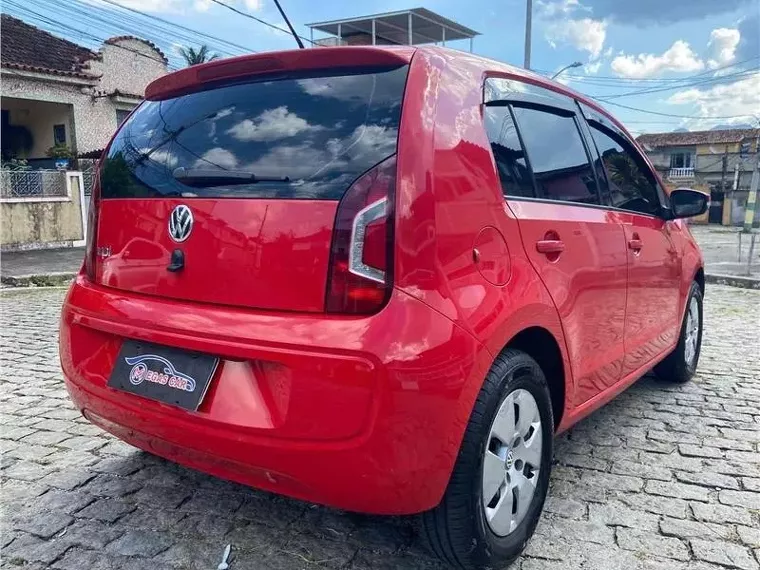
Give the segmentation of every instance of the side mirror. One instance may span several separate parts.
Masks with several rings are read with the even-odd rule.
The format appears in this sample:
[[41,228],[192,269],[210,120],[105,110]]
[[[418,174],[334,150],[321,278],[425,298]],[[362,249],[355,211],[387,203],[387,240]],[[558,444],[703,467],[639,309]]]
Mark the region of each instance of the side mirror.
[[698,216],[706,212],[708,208],[709,198],[706,194],[692,189],[684,188],[680,188],[672,191],[670,195],[670,203],[673,218],[684,218]]

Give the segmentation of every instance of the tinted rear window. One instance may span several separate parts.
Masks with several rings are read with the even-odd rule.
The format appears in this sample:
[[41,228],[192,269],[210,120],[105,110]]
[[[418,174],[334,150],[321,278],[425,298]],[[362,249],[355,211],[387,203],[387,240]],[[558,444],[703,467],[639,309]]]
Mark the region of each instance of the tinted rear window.
[[[358,176],[396,151],[402,99],[408,66],[398,68],[329,75],[292,77],[230,85],[160,101],[147,101],[125,122],[112,143],[101,170],[101,193],[104,198],[139,198],[170,196],[338,199]],[[186,175],[200,172],[239,177],[237,183],[185,184],[176,178],[182,178],[183,168]],[[257,177],[277,180],[240,183],[239,179],[249,173]]]

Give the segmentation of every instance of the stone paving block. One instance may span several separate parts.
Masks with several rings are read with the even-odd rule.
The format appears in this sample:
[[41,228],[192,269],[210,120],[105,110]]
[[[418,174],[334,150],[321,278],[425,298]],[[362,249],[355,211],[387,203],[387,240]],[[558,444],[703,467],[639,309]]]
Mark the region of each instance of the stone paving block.
[[125,514],[135,509],[133,505],[128,504],[116,499],[102,498],[97,500],[77,513],[77,517],[82,518],[92,519],[105,522],[113,523]]
[[138,530],[130,529],[114,541],[108,544],[106,551],[122,556],[136,556],[144,558],[151,558],[164,551],[170,547],[172,543],[170,536],[165,533],[147,530]]
[[710,491],[704,487],[674,482],[648,481],[645,486],[645,490],[648,494],[689,500],[693,500],[707,502],[710,500]]
[[658,556],[676,559],[677,560],[690,560],[690,555],[687,546],[682,540],[676,538],[660,536],[654,534],[626,528],[619,528],[617,531],[617,543],[621,548],[633,551],[640,555],[649,556]]
[[48,565],[63,555],[69,547],[67,543],[57,540],[46,540],[24,533],[17,537],[8,545],[3,550],[2,557],[4,562],[6,562],[12,567],[18,567],[23,565],[24,570],[28,567],[26,563],[40,562],[45,565]]
[[737,526],[737,532],[739,536],[740,541],[746,545],[750,547],[755,547],[760,548],[760,528],[756,528],[740,526]]
[[599,505],[595,504],[589,505],[589,521],[595,522],[610,526],[621,526],[646,530],[657,531],[659,520],[659,515],[653,514],[630,508],[620,501],[611,501],[608,503]]
[[729,540],[733,538],[733,533],[731,525],[725,525],[664,517],[659,523],[660,530],[663,535],[677,537],[685,539],[694,538],[702,538],[706,540],[712,540],[716,538],[724,540]]
[[707,541],[699,539],[692,539],[691,542],[692,551],[697,559],[743,570],[756,570],[760,568],[750,549],[732,543],[713,541]]
[[705,472],[700,473],[688,472],[680,472],[676,471],[674,474],[675,479],[683,483],[698,485],[714,489],[739,489],[739,484],[737,478],[721,474]]
[[47,539],[52,537],[60,532],[72,522],[73,518],[65,514],[57,512],[46,512],[45,516],[41,517],[34,511],[27,511],[23,513],[8,513],[11,520],[11,525],[13,529],[22,531],[43,539]]
[[721,523],[735,523],[749,526],[752,525],[752,517],[748,510],[737,507],[714,504],[707,504],[694,502],[690,505],[696,520]]
[[728,505],[732,505],[754,510],[760,511],[760,493],[757,492],[725,490],[720,492],[718,496],[721,503]]

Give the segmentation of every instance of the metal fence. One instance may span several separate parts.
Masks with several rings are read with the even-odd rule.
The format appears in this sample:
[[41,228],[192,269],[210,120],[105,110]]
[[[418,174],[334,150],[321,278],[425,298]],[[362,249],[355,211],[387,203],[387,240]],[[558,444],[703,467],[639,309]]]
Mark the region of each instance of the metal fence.
[[67,197],[66,171],[50,170],[0,170],[0,198],[31,198],[54,197]]
[[89,197],[92,193],[92,189],[96,170],[96,161],[89,161],[79,160],[82,175],[83,185],[85,195]]

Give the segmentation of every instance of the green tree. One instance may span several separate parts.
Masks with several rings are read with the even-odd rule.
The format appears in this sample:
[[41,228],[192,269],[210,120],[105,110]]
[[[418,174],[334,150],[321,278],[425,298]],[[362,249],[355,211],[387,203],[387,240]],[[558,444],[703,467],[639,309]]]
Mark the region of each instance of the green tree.
[[186,62],[188,66],[196,65],[211,61],[220,58],[219,54],[215,53],[209,51],[208,46],[204,44],[200,46],[198,51],[191,47],[180,47],[179,52]]

